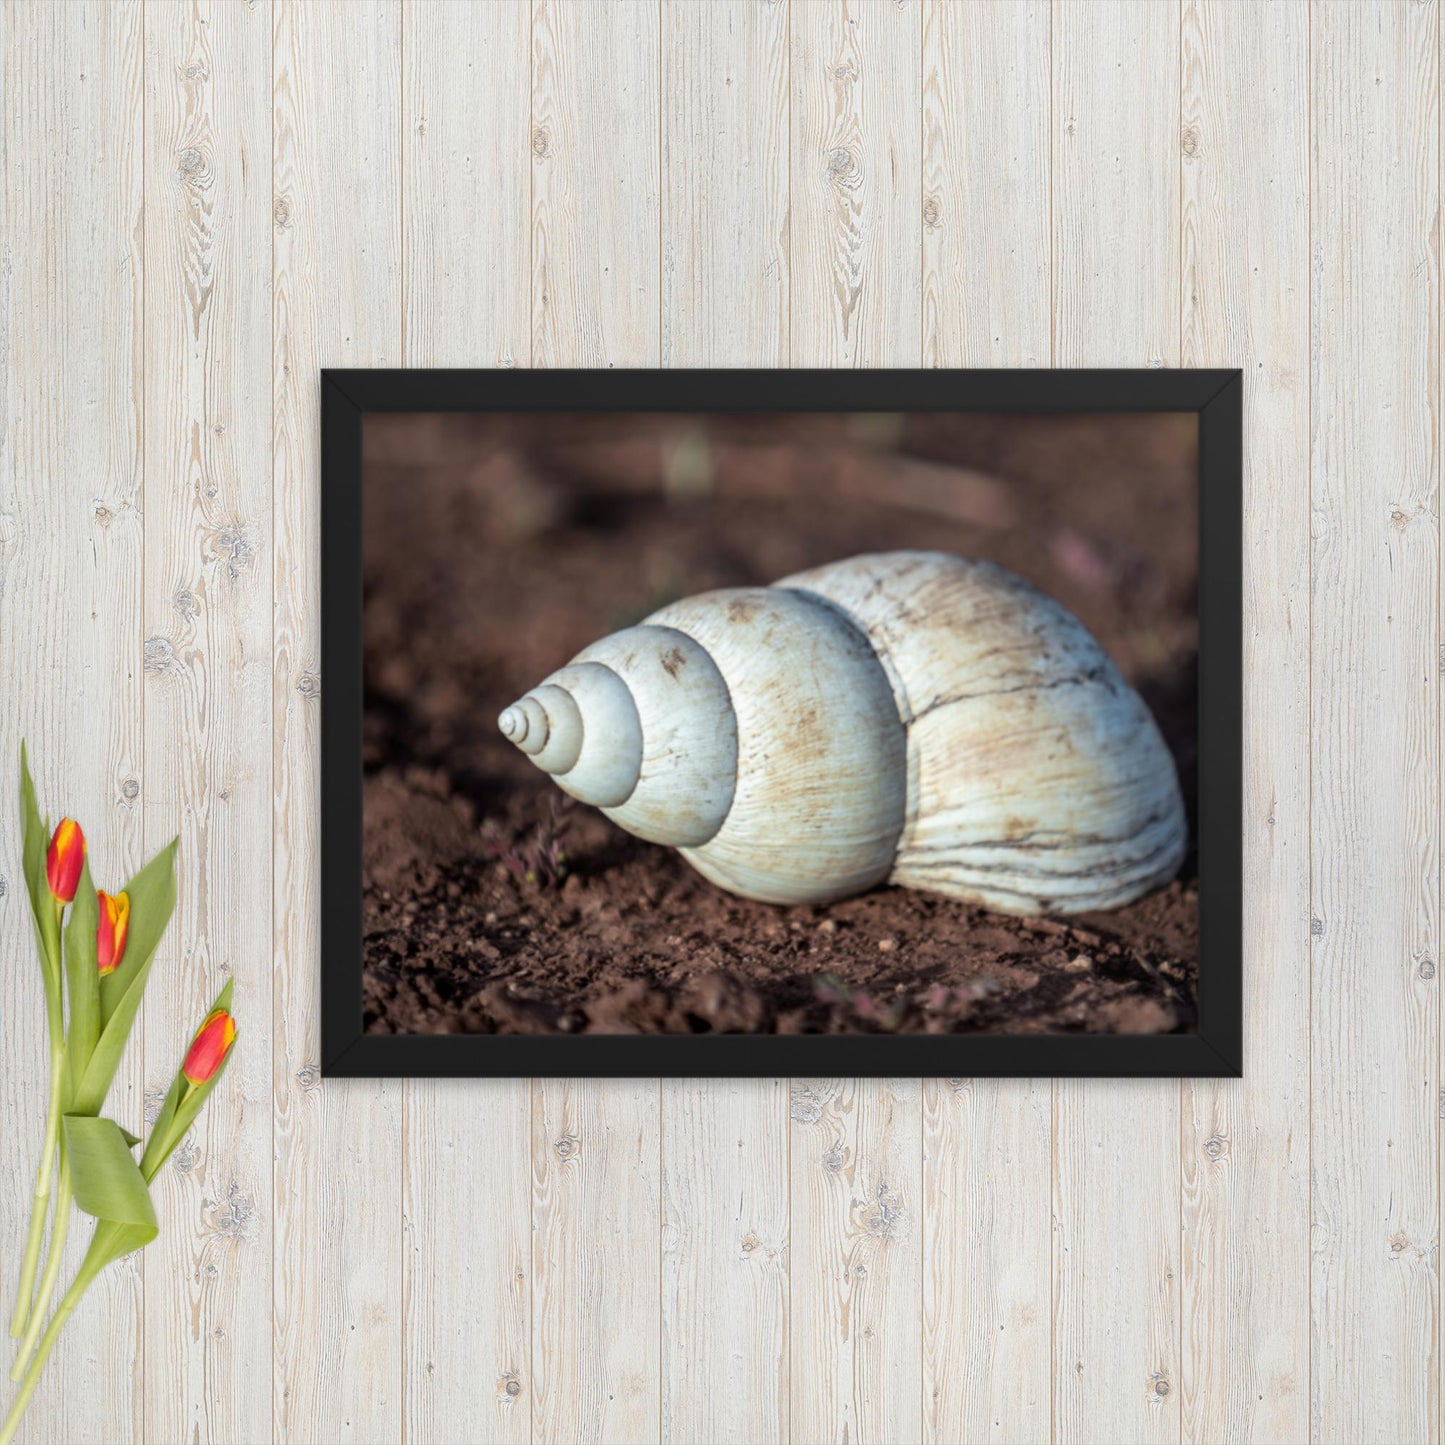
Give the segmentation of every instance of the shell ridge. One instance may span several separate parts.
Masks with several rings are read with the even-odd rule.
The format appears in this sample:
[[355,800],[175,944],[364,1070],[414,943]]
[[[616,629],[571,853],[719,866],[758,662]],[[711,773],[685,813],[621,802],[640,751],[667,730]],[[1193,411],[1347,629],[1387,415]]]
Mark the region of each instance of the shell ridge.
[[[612,668],[603,662],[589,662],[588,665],[597,667],[608,673],[632,696],[631,690],[628,686],[625,679]],[[622,807],[636,790],[641,776],[639,771],[633,782],[626,798],[615,804],[607,805],[611,807]],[[579,707],[584,748],[586,740],[586,722],[585,715]],[[568,774],[559,774],[558,777],[566,777]],[[569,774],[574,769],[568,769]],[[636,706],[635,699],[632,705]]]
[[732,693],[710,648],[700,639],[664,621],[649,619],[599,640],[578,654],[577,665],[604,667],[617,676],[631,699],[641,729],[634,786],[625,800],[602,808],[612,821],[644,840],[676,847],[699,846],[717,835],[733,805],[737,786],[736,716]]
[[[736,709],[726,676],[713,660],[704,643],[686,630],[671,623],[653,623],[646,620],[640,625],[661,632],[669,632],[685,638],[709,657],[721,683],[724,699],[731,714],[736,720]],[[736,770],[734,770],[727,803],[722,815],[706,839],[690,846],[703,846],[717,836],[724,826],[736,800],[737,792]]]

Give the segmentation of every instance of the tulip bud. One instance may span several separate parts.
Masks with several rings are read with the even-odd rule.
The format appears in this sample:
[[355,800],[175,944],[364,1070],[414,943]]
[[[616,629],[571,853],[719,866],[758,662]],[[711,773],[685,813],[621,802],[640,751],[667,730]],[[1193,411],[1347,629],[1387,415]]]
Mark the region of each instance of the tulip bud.
[[113,972],[123,960],[127,944],[130,903],[128,894],[123,891],[113,896],[97,889],[99,908],[99,920],[97,932],[97,960],[99,973],[103,976]]
[[81,827],[73,820],[64,817],[56,828],[48,849],[46,862],[47,880],[52,895],[59,904],[68,904],[74,899],[85,857],[85,840]]
[[192,1086],[202,1085],[213,1077],[224,1060],[236,1036],[236,1020],[224,1009],[217,1008],[209,1014],[197,1032],[182,1065],[182,1074]]

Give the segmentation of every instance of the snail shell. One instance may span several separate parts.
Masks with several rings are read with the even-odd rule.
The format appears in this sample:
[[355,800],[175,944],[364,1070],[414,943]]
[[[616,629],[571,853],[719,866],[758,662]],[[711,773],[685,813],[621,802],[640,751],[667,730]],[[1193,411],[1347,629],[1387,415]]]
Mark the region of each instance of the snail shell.
[[1185,817],[1173,760],[1147,708],[1076,617],[1028,583],[997,565],[936,553],[900,552],[860,556],[790,576],[769,587],[720,590],[684,599],[589,647],[500,715],[500,730],[563,788],[641,838],[674,846],[708,879],[735,894],[774,903],[827,902],[885,882],[932,891],[1013,914],[1068,913],[1121,906],[1174,877],[1187,847]]

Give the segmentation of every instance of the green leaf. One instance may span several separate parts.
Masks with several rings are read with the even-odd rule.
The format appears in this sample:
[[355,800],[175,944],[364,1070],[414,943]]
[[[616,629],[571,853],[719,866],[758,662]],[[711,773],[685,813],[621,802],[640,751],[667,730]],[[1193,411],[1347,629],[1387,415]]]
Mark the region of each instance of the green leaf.
[[98,901],[86,861],[66,922],[64,933],[64,970],[70,1010],[67,1037],[71,1080],[82,1080],[98,1041],[100,1029],[99,977],[97,959]]
[[53,970],[59,955],[59,919],[46,874],[46,857],[51,829],[39,812],[25,745],[21,744],[21,805],[23,870],[48,987],[59,990],[60,980]]
[[118,1126],[129,1147],[133,1148],[141,1142],[141,1138],[127,1130],[122,1126]]
[[156,1226],[122,1224],[103,1220],[97,1223],[91,1243],[67,1295],[79,1298],[109,1264],[148,1245],[156,1236]]
[[65,1145],[77,1206],[98,1219],[121,1225],[144,1236],[139,1243],[148,1243],[158,1232],[156,1217],[146,1181],[132,1156],[126,1133],[112,1120],[87,1116],[65,1115],[63,1122]]
[[[140,1167],[145,1179],[151,1180],[178,1146],[228,1066],[239,1039],[239,1033],[214,1075],[202,1085],[192,1086],[178,1066],[175,1078],[154,1124]],[[234,980],[228,980],[208,1011],[207,1016],[218,1008],[231,1012]]]
[[[130,902],[129,931],[125,955],[120,966],[101,981],[101,1025],[104,1030],[130,997],[144,986],[144,977],[173,912],[176,898],[174,863],[177,840],[173,841],[157,853],[124,887]],[[132,1002],[132,1018],[139,1001],[138,995]]]
[[76,1081],[71,1110],[78,1114],[98,1114],[117,1069],[137,1013],[156,951],[175,905],[174,855],[177,844],[174,839],[124,886],[130,900],[129,935],[124,959],[116,970],[99,981],[100,1034],[83,1075]]

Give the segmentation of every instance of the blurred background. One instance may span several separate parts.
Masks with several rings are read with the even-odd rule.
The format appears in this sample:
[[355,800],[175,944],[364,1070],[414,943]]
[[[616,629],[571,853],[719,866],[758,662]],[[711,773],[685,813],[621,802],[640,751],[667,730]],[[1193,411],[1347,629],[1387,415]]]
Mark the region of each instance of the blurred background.
[[1094,942],[893,889],[824,910],[780,910],[718,896],[670,852],[632,840],[590,810],[573,807],[495,731],[498,711],[601,634],[632,624],[672,599],[716,587],[767,583],[789,572],[864,551],[923,547],[992,559],[1022,574],[1078,614],[1152,708],[1175,755],[1192,821],[1195,805],[1197,617],[1196,420],[1190,415],[790,414],[374,415],[366,419],[364,517],[367,1026],[400,1029],[1174,1028],[1192,1025],[1195,921],[1192,856],[1172,890],[1098,920]]

